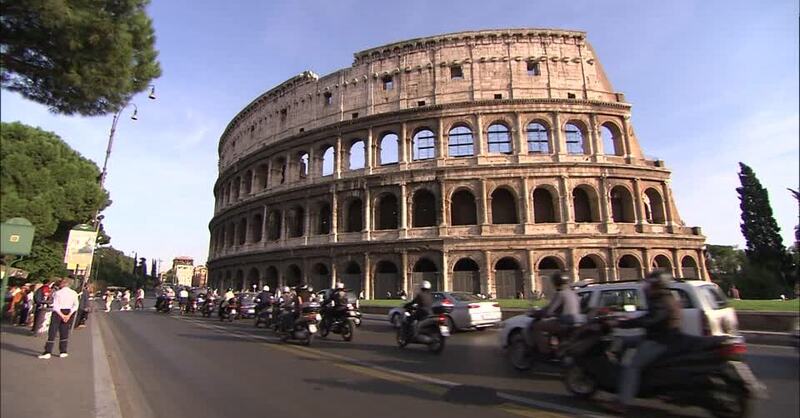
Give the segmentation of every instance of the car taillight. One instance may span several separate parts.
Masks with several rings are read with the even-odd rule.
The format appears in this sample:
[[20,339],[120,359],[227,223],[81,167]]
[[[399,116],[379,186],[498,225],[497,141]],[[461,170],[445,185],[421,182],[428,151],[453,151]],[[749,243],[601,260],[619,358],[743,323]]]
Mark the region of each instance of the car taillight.
[[442,307],[443,306],[448,307],[452,307],[454,306],[452,302],[446,299],[441,302]]
[[492,304],[492,308],[493,307],[499,308],[500,306],[500,304],[499,303],[496,303]]
[[701,329],[702,335],[707,336],[713,335],[712,334],[709,320],[708,318],[705,314],[701,313],[700,318],[701,316]]
[[468,309],[476,309],[480,308],[480,305],[474,304],[470,304],[469,306],[468,304]]
[[732,344],[726,344],[720,347],[719,353],[722,357],[729,358],[734,358],[739,357],[747,353],[746,344],[742,343],[734,343]]
[[446,324],[447,322],[447,317],[444,315],[440,315],[438,319],[439,323],[442,324]]

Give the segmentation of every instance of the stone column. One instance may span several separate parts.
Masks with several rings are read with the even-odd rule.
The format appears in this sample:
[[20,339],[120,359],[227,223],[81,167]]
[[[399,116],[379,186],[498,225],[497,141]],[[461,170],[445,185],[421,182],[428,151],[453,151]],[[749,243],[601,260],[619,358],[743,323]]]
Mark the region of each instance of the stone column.
[[400,183],[400,197],[399,201],[400,219],[400,237],[403,238],[407,237],[408,227],[408,218],[407,214],[408,206],[407,186],[405,182]]
[[552,128],[554,151],[555,154],[566,154],[566,146],[560,114],[557,112],[552,112]]
[[606,233],[608,230],[608,225],[611,221],[611,217],[609,213],[609,198],[608,181],[607,177],[604,173],[601,177],[599,202],[600,204],[600,214],[601,218],[600,220],[605,226]]
[[446,249],[443,245],[442,252],[442,270],[441,274],[442,282],[442,291],[452,291],[452,284],[450,278],[448,264],[448,254]]
[[490,222],[489,218],[488,203],[487,188],[485,179],[481,179],[480,182],[480,194],[481,192],[480,201],[481,218],[480,221],[481,225],[484,226],[488,225]]
[[280,230],[280,234],[279,241],[281,246],[284,246],[288,236],[288,231],[286,219],[287,218],[286,213],[286,209],[282,208],[280,211],[281,226]]
[[265,177],[265,183],[264,188],[266,189],[270,188],[275,185],[273,183],[274,181],[272,171],[272,160],[268,158],[267,163],[267,174]]
[[250,189],[249,195],[255,195],[257,192],[257,186],[256,188],[258,177],[258,170],[257,166],[251,170],[251,174]]
[[572,205],[572,197],[569,189],[567,183],[567,176],[561,176],[559,184],[561,190],[560,192],[562,201],[561,206],[562,216],[562,223],[566,224],[570,224],[574,223],[574,219],[573,212],[571,209]]
[[653,268],[650,261],[650,251],[647,247],[642,250],[643,263],[642,261],[642,273],[641,277],[644,278]]
[[697,250],[698,270],[697,275],[699,279],[709,280],[708,275],[707,277],[706,262],[703,249],[699,249],[701,250]]
[[407,294],[411,295],[410,282],[408,272],[408,255],[406,250],[402,250],[401,253],[401,266],[400,266],[402,285]]
[[263,244],[267,242],[268,240],[267,236],[268,214],[268,209],[267,205],[264,205],[263,208],[262,224],[261,226],[262,230],[261,237],[261,243]]
[[398,147],[398,162],[403,170],[406,168],[409,161],[409,150],[411,142],[407,137],[407,125],[405,121],[401,125],[401,129],[399,134]]
[[308,151],[308,159],[307,173],[306,178],[310,180],[310,179],[318,177],[322,173],[317,171],[317,163],[315,159],[315,148],[313,145]]
[[[514,113],[514,122],[515,124],[514,129],[515,133],[513,139],[514,137],[514,154],[519,155],[527,155],[528,152],[526,144],[527,143],[526,132],[524,128],[523,123],[522,116],[518,113]],[[513,87],[511,90],[513,91]]]
[[245,239],[245,246],[252,242],[252,227],[251,223],[252,219],[248,213],[244,218],[246,220],[245,227],[244,235]]
[[440,205],[439,228],[445,228],[450,224],[447,221],[447,215],[448,201],[445,182],[444,179],[439,179],[440,199]]
[[374,165],[374,157],[375,153],[373,135],[373,129],[369,127],[367,138],[365,142],[365,172],[371,175]]
[[636,222],[638,225],[642,225],[646,222],[645,217],[645,213],[644,202],[642,196],[641,186],[641,182],[640,178],[634,178],[633,187],[634,185],[634,205],[636,213]]
[[615,248],[609,248],[608,274],[609,273],[608,277],[608,281],[616,281],[620,280],[617,260],[618,256],[618,250]]
[[335,259],[336,258],[332,259],[332,260],[330,264],[331,268],[331,288],[335,287],[336,282],[338,282],[338,276]]
[[573,282],[579,280],[579,263],[577,259],[575,249],[570,247],[567,251],[567,258],[566,262],[568,263],[565,267]]
[[535,290],[540,290],[540,289],[536,280],[536,274],[535,255],[534,250],[529,249],[527,250],[528,268],[528,291],[532,292]]
[[679,251],[677,248],[673,248],[672,250],[671,248],[672,258],[673,258],[672,262],[674,269],[674,277],[683,277],[683,273],[682,269],[681,260],[679,255]]
[[335,179],[341,178],[341,174],[342,170],[341,171],[342,161],[342,136],[337,136],[335,145],[334,154],[334,171],[333,175]]
[[662,183],[662,197],[664,208],[665,222],[667,226],[669,232],[674,232],[674,217],[672,209],[672,199],[670,186],[669,185],[671,180],[667,179]]
[[364,279],[364,290],[365,298],[370,299],[374,299],[372,292],[373,288],[372,284],[371,263],[370,253],[365,253],[364,260],[364,273],[363,271]]
[[627,115],[623,117],[622,126],[622,130],[624,151],[624,155],[629,159],[632,157],[631,152],[632,148],[631,146],[630,123],[630,117],[631,116]]
[[491,261],[491,251],[485,250],[483,251],[484,261],[484,265],[486,281],[485,283],[481,283],[482,291],[483,294],[491,294],[496,297],[496,293],[493,267]]
[[338,241],[338,220],[339,216],[338,201],[336,189],[336,185],[334,183],[331,187],[331,209],[330,232],[330,239],[333,243]]
[[528,177],[523,177],[522,197],[522,205],[523,215],[522,220],[526,225],[532,223],[532,217],[531,202],[532,198],[530,190],[529,181]]
[[364,214],[363,219],[364,221],[363,238],[369,241],[372,229],[372,205],[370,189],[365,185],[364,192]]
[[601,142],[599,136],[596,116],[592,113],[590,116],[590,123],[588,128],[590,137],[588,143],[588,149],[584,151],[590,155],[595,156],[593,155],[599,154],[598,150],[602,149],[597,145]]
[[446,142],[443,122],[441,118],[438,118],[437,121],[436,144],[436,153],[437,151],[436,159],[442,162],[444,158],[448,156],[448,148]]
[[304,244],[308,246],[308,241],[311,234],[311,229],[310,225],[311,221],[311,206],[308,199],[305,202],[303,226],[303,230]]
[[488,154],[488,149],[487,145],[484,140],[482,121],[482,114],[476,113],[474,117],[473,135],[474,147],[473,145],[474,154],[480,156],[484,156]]

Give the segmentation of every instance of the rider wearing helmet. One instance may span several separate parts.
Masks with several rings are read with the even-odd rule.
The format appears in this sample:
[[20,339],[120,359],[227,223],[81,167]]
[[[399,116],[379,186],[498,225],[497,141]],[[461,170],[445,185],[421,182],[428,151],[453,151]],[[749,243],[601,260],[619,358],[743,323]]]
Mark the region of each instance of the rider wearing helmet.
[[332,312],[334,316],[346,315],[348,308],[348,299],[344,283],[338,281],[328,294],[328,296],[322,301],[322,307],[332,303]]
[[665,354],[669,346],[675,343],[680,339],[681,307],[669,288],[670,275],[662,272],[652,272],[645,278],[643,289],[646,298],[648,310],[645,315],[635,318],[618,322],[619,328],[645,328],[646,336],[638,345],[633,356],[626,356],[622,362],[622,370],[618,387],[618,395],[620,404],[612,406],[614,410],[623,413],[635,398],[638,392],[641,371]]
[[551,283],[556,291],[551,301],[542,311],[542,317],[537,321],[532,322],[529,334],[541,354],[550,354],[550,348],[548,335],[559,333],[563,327],[575,324],[580,313],[579,306],[580,305],[578,297],[568,284],[568,278],[557,271],[551,277]]
[[432,315],[433,297],[431,290],[431,283],[426,280],[421,283],[419,291],[412,300],[403,306],[407,309],[416,306],[414,313],[413,320],[420,321]]
[[272,304],[273,296],[268,285],[264,285],[261,292],[257,295],[256,300],[256,311],[257,313],[264,309],[268,308]]

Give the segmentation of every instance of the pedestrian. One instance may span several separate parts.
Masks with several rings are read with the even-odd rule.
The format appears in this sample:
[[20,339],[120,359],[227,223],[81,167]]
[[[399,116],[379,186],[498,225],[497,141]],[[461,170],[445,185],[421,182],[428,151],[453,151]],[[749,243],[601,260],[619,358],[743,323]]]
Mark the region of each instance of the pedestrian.
[[79,306],[79,300],[77,292],[70,288],[71,279],[65,278],[59,282],[58,286],[59,290],[54,293],[51,321],[48,331],[48,338],[44,348],[43,354],[39,355],[40,359],[50,359],[57,334],[59,337],[59,357],[64,358],[68,356],[68,341],[72,323]]
[[13,325],[16,326],[23,326],[26,324],[28,316],[30,309],[30,302],[28,296],[30,288],[30,284],[25,284],[27,285],[22,286],[20,292],[14,297],[18,297],[19,299],[17,303]]
[[139,309],[144,310],[144,300],[145,294],[144,289],[140,287],[140,288],[137,289],[134,309]]
[[93,291],[93,287],[89,283],[85,283],[83,289],[82,293],[80,295],[80,303],[77,322],[77,328],[81,328],[86,327],[86,322],[88,319],[89,314],[91,310],[90,301],[90,297]]
[[114,295],[112,291],[107,289],[105,295],[105,312],[109,312],[111,311],[111,307],[114,299]]
[[12,324],[13,324],[18,309],[18,305],[21,299],[21,289],[17,286],[12,286],[10,292],[9,290],[10,297],[8,305],[8,309],[6,313],[11,320]]
[[34,294],[34,318],[32,330],[31,330],[33,334],[43,333],[47,328],[45,325],[50,309],[52,302],[52,281],[43,284]]
[[735,284],[731,286],[730,291],[730,297],[736,300],[739,300],[740,298],[740,293],[738,289]]
[[131,294],[130,290],[126,288],[124,294],[123,292],[122,301],[122,305],[121,310],[123,311],[127,311],[131,310],[130,304]]

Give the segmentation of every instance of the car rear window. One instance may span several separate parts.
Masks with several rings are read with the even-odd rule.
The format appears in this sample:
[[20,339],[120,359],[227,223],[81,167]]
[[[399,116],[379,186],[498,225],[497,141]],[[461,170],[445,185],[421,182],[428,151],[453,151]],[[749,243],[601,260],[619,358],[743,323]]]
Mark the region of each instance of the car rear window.
[[678,300],[681,305],[681,309],[690,309],[694,308],[693,303],[690,298],[688,294],[682,289],[670,289],[673,296]]
[[456,300],[457,301],[463,302],[484,301],[484,299],[482,299],[475,295],[467,293],[451,293],[452,298]]
[[637,289],[620,289],[616,290],[606,290],[601,292],[599,307],[607,307],[615,311],[624,311],[624,307],[627,305],[632,305],[636,307],[636,310],[643,310],[639,297],[639,293]]
[[713,309],[720,309],[728,307],[728,301],[726,297],[719,288],[718,286],[714,285],[704,285],[698,287],[698,292],[709,304]]
[[578,294],[580,306],[580,309],[581,313],[585,314],[589,311],[590,307],[589,303],[591,299],[592,293],[591,291],[586,291],[584,292],[579,292]]

